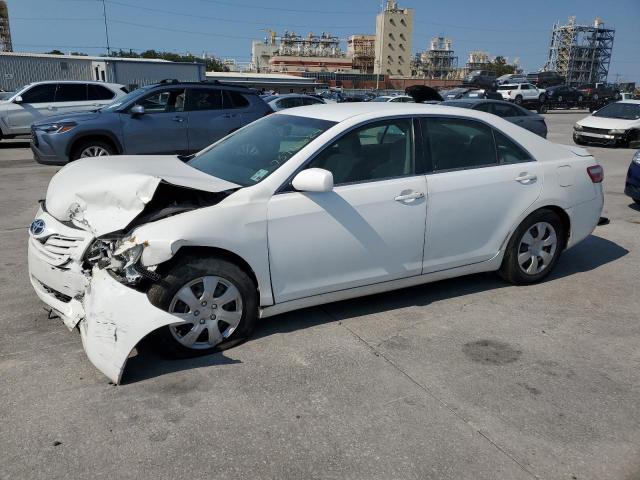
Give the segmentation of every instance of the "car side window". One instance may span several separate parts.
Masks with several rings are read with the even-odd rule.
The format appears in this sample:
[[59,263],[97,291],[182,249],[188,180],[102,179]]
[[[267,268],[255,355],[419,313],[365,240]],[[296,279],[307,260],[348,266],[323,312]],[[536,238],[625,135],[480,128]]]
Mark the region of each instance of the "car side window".
[[55,97],[55,102],[70,102],[87,101],[87,84],[68,84],[62,83],[58,85]]
[[489,113],[493,113],[491,111],[491,104],[489,103],[479,103],[473,108],[476,110],[485,112]]
[[497,155],[492,130],[489,126],[473,120],[449,118],[430,117],[421,121],[423,141],[425,142],[425,152],[429,157],[433,170],[437,172],[461,169],[467,169],[497,165]]
[[180,112],[184,111],[185,95],[185,89],[172,89],[170,90],[158,90],[147,96],[135,104],[143,106],[146,113],[152,114],[157,113],[163,113]]
[[313,105],[323,103],[318,100],[313,98],[303,98],[303,105]]
[[220,89],[198,88],[187,90],[187,111],[221,110],[223,107],[222,93]]
[[88,100],[109,100],[114,98],[115,93],[107,88],[100,85],[88,84]]
[[529,90],[530,88],[528,84],[524,84],[519,87],[523,90]]
[[413,131],[411,119],[396,119],[378,122],[374,122],[349,132],[324,149],[308,166],[308,168],[321,168],[331,171],[334,177],[334,184],[339,185],[349,183],[379,180],[410,175],[415,173],[413,150]]
[[225,90],[223,93],[223,105],[225,109],[240,108],[244,108],[249,106],[249,102],[241,93],[234,91]]
[[22,94],[23,103],[54,103],[57,84],[43,84],[41,85],[37,85],[31,88]]
[[499,164],[510,164],[534,161],[527,152],[506,136],[500,132],[494,129],[494,135],[497,148]]
[[518,110],[512,106],[508,104],[496,103],[492,105],[492,113],[496,115],[504,118],[522,116]]

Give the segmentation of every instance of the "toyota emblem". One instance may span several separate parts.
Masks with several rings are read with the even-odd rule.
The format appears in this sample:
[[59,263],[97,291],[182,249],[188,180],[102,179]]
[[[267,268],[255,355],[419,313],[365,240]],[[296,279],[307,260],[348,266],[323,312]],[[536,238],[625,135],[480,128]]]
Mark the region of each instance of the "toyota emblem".
[[30,230],[31,234],[35,235],[39,235],[43,233],[45,229],[45,221],[41,219],[37,219],[32,222],[30,226]]

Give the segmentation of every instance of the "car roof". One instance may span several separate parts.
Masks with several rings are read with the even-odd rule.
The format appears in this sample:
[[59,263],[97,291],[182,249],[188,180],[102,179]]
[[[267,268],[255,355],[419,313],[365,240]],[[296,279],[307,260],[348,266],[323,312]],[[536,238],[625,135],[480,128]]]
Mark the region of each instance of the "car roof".
[[613,103],[617,103],[634,104],[640,104],[640,100],[628,99],[627,100],[623,100]]
[[49,81],[38,81],[29,83],[28,85],[31,86],[47,84],[61,84],[59,83],[68,84],[90,84],[108,86],[116,88],[120,88],[124,86],[120,84],[112,83],[98,81],[84,80],[53,80]]
[[454,114],[471,118],[475,118],[479,112],[463,108],[429,104],[405,103],[388,103],[357,102],[351,103],[325,104],[299,107],[295,109],[278,112],[276,114],[292,115],[336,122],[342,122],[353,117],[373,115],[381,117],[400,115],[448,114]]

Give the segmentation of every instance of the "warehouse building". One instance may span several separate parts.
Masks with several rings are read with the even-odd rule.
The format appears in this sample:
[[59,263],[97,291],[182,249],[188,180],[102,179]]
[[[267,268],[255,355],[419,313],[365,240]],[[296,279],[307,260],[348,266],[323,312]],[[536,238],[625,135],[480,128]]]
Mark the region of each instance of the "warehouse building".
[[173,62],[157,59],[123,58],[40,54],[13,52],[0,52],[0,87],[6,91],[13,91],[27,84],[38,81],[59,80],[90,80],[121,84],[132,90],[141,86],[159,82],[164,79],[177,79],[181,81],[201,81],[205,79],[205,64]]

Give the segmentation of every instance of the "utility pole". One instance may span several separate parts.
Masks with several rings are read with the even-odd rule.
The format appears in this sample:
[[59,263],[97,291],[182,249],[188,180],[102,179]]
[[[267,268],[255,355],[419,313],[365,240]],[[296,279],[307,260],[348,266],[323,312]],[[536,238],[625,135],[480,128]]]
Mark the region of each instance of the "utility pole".
[[109,34],[108,30],[108,26],[106,9],[106,5],[105,0],[102,0],[105,31],[107,47],[107,52],[109,57],[111,52],[110,49]]

